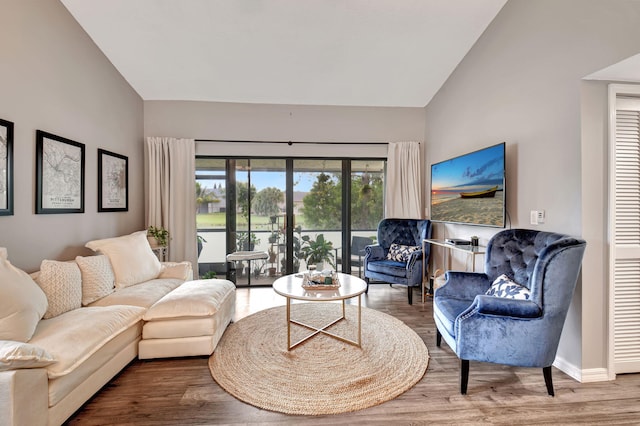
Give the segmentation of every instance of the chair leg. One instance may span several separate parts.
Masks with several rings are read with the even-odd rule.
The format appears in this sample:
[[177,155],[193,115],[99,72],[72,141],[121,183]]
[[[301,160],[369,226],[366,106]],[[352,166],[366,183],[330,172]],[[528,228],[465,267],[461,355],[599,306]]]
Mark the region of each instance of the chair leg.
[[413,293],[413,287],[411,286],[407,286],[408,290],[408,304],[411,305],[412,305]]
[[365,277],[366,287],[365,294],[368,294],[369,287],[369,283],[370,279],[367,277]]
[[553,387],[552,376],[551,366],[548,366],[543,368],[543,373],[548,393],[551,397],[555,396]]
[[437,328],[436,329],[436,346],[439,347],[441,346],[442,335],[441,334]]
[[467,389],[469,372],[469,360],[467,360],[461,359],[460,385],[460,390],[461,394],[465,395],[467,393]]

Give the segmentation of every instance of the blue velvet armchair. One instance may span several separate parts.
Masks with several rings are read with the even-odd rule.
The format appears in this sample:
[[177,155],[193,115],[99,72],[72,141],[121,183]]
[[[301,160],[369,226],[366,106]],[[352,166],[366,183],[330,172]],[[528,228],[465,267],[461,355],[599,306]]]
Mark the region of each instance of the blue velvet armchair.
[[[428,264],[430,245],[426,246],[426,254],[422,250],[422,240],[431,237],[431,220],[386,218],[379,222],[377,232],[377,244],[367,246],[365,250],[364,273],[367,289],[371,280],[376,280],[394,284],[404,285],[408,287],[408,303],[412,304],[413,287],[421,286],[423,278],[423,255],[425,256]],[[388,257],[390,250],[397,255],[392,260]]]
[[485,263],[485,273],[474,273],[447,271],[445,284],[436,290],[434,296],[434,317],[437,330],[436,343],[439,347],[443,338],[461,360],[460,391],[466,395],[469,370],[469,360],[503,364],[514,366],[542,368],[548,395],[554,395],[551,371],[551,366],[555,358],[561,333],[576,284],[586,244],[584,240],[556,233],[529,230],[515,229],[498,232],[490,241],[487,248]]

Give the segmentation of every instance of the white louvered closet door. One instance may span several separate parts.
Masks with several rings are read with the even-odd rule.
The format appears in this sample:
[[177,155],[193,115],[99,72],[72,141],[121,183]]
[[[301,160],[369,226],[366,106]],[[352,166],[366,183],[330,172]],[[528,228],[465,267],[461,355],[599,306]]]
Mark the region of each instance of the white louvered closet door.
[[612,175],[614,188],[612,200],[611,231],[612,238],[611,257],[613,286],[614,322],[614,366],[616,374],[636,372],[640,372],[640,98],[617,98],[616,103],[615,138],[614,157]]

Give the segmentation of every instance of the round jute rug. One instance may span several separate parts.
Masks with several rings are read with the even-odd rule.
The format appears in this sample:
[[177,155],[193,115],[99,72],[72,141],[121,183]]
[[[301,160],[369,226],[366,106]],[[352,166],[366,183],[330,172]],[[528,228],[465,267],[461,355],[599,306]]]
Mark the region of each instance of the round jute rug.
[[[335,414],[367,408],[395,398],[416,384],[425,374],[429,360],[429,353],[422,339],[404,323],[387,314],[362,307],[362,349],[322,334],[317,335],[291,350],[287,350],[286,308],[282,306],[258,312],[231,325],[223,336],[209,362],[211,373],[216,382],[229,393],[242,401],[263,409],[290,414],[307,415]],[[329,323],[341,315],[341,303],[303,303],[291,305],[291,318],[319,327]],[[353,340],[357,340],[357,306],[346,305],[346,319],[332,326],[328,331]],[[292,343],[308,335],[310,331],[298,325],[291,325]]]

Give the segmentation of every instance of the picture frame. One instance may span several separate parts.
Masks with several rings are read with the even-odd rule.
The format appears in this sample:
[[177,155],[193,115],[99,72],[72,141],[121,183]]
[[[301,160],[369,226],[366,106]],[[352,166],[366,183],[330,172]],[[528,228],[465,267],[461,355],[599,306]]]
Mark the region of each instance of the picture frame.
[[0,216],[8,216],[13,215],[14,199],[13,168],[13,141],[14,123],[6,120],[0,119]]
[[75,141],[40,130],[36,130],[36,214],[84,213],[85,163],[85,145]]
[[115,212],[128,211],[128,157],[102,149],[98,149],[98,212]]

